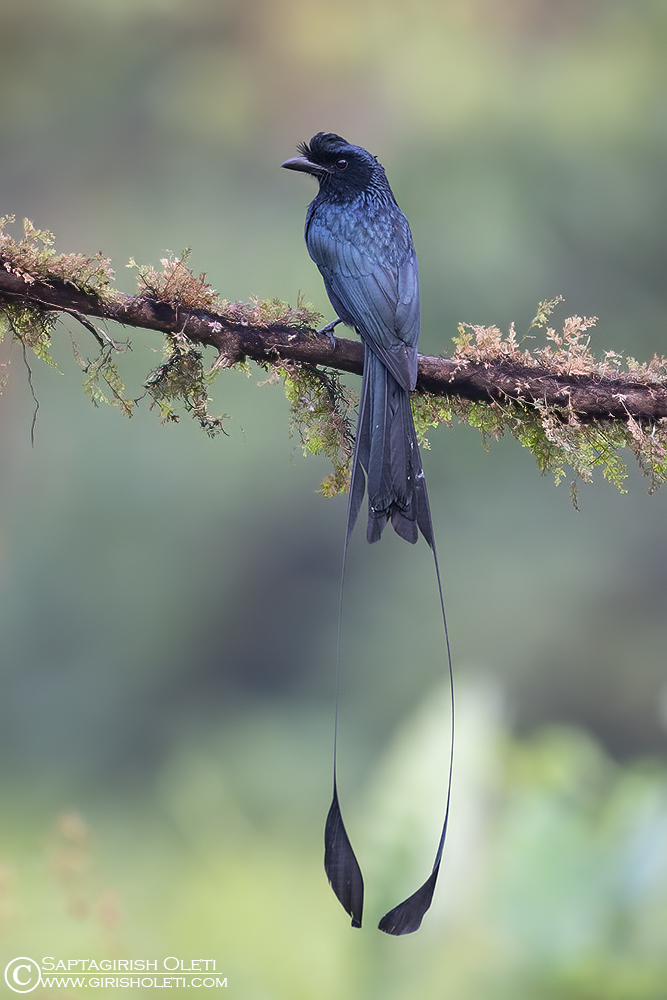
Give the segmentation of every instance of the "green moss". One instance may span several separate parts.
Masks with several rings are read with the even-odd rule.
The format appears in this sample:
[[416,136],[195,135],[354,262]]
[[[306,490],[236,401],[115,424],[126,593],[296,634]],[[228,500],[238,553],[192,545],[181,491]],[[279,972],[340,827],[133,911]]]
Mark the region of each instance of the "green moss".
[[[94,294],[105,300],[112,300],[119,295],[113,287],[114,273],[109,260],[100,253],[92,256],[56,253],[53,233],[36,229],[30,220],[23,219],[23,237],[16,239],[7,232],[7,228],[16,222],[13,216],[0,217],[0,257],[6,270],[23,278],[27,286],[37,281],[61,280],[87,294]],[[51,367],[56,368],[51,352],[51,336],[59,316],[56,311],[44,307],[0,300],[0,337],[8,331],[38,358]],[[104,366],[111,373],[106,362]]]
[[180,418],[177,407],[181,405],[199,424],[208,435],[213,437],[224,430],[223,423],[225,416],[214,416],[209,413],[209,388],[215,377],[215,373],[204,369],[202,355],[185,337],[178,335],[168,335],[165,344],[165,360],[146,380],[144,384],[153,406],[157,407],[164,422],[177,422]]
[[23,219],[23,237],[16,241],[5,229],[16,222],[14,216],[0,217],[0,255],[6,268],[19,275],[29,276],[29,280],[36,280],[54,278],[62,280],[85,293],[93,293],[103,298],[113,298],[119,294],[113,288],[114,274],[110,260],[100,253],[90,256],[79,254],[60,254],[55,251],[55,238],[51,232],[36,229],[30,220]]
[[[582,421],[568,408],[550,409],[538,403],[471,402],[457,399],[445,406],[435,396],[412,397],[419,434],[442,420],[449,422],[452,415],[480,430],[486,446],[508,432],[532,453],[541,473],[553,475],[557,485],[568,475],[572,476],[571,491],[576,505],[578,483],[592,481],[596,471],[621,491],[625,491],[627,465],[621,453],[624,448],[633,453],[643,471],[649,477],[651,493],[667,480],[667,420],[639,422],[631,418],[624,421],[604,420]],[[660,357],[644,365],[614,352],[605,352],[600,360],[590,352],[590,331],[597,319],[575,316],[566,318],[560,332],[548,326],[549,317],[562,298],[558,297],[540,303],[530,329],[544,329],[547,343],[528,352],[518,340],[514,325],[505,336],[498,328],[461,324],[454,342],[456,349],[454,357],[483,363],[507,358],[555,374],[578,374],[607,377],[627,375],[648,385],[661,383],[667,375],[667,361]]]
[[21,304],[15,304],[7,302],[0,302],[0,341],[8,331],[27,348],[31,349],[40,360],[57,370],[57,367],[50,353],[52,331],[57,321],[57,315],[51,311]]
[[132,257],[126,267],[137,270],[137,282],[140,295],[155,301],[165,302],[177,308],[181,307],[193,310],[217,310],[222,303],[217,293],[207,281],[205,273],[196,274],[186,265],[192,249],[186,248],[178,256],[171,253],[161,260],[162,270],[158,271],[151,265],[138,265]]
[[452,402],[447,398],[426,393],[414,393],[411,397],[411,403],[416,432],[420,446],[430,450],[430,443],[426,435],[432,429],[436,427],[441,423],[450,424],[453,418]]
[[653,454],[649,457],[649,449],[636,439],[641,430],[614,421],[581,423],[571,415],[558,414],[538,406],[521,406],[515,403],[500,404],[496,402],[482,403],[456,399],[443,406],[442,399],[426,394],[414,394],[412,401],[419,435],[443,420],[449,424],[454,417],[481,432],[485,448],[508,433],[533,454],[541,474],[552,474],[557,485],[569,474],[573,478],[572,489],[575,504],[577,483],[592,481],[596,470],[600,470],[604,478],[623,492],[628,469],[618,450],[626,447],[644,456],[644,469],[653,477],[654,488],[666,479],[667,467],[664,449],[655,448],[655,428],[649,438],[654,444]]
[[350,467],[354,446],[353,432],[349,417],[352,398],[335,373],[302,363],[289,362],[275,366],[274,373],[282,382],[291,407],[292,430],[299,435],[304,453],[323,455],[331,461],[333,468],[320,487],[320,491],[326,496],[332,496],[345,491],[349,488]]
[[[86,394],[91,400],[95,406],[105,404],[118,406],[122,413],[128,417],[132,416],[136,401],[125,396],[125,387],[115,360],[114,355],[120,351],[119,346],[111,343],[104,345],[95,359],[89,360],[83,358],[76,343],[72,337],[73,352],[84,373],[83,387]],[[102,382],[107,386],[108,394],[102,387]]]
[[[419,443],[428,449],[428,431],[440,424],[460,420],[479,430],[486,446],[508,432],[533,454],[541,474],[552,474],[557,484],[569,475],[575,502],[578,483],[591,481],[596,471],[622,491],[628,473],[622,450],[631,452],[650,481],[651,492],[667,481],[667,420],[581,420],[573,410],[514,400],[475,402],[414,392],[411,401]],[[628,376],[647,385],[663,385],[667,375],[667,359],[655,358],[646,365],[612,351],[603,353],[601,361],[590,352],[590,332],[596,318],[568,317],[559,331],[547,324],[561,297],[540,302],[529,330],[541,331],[546,343],[526,349],[525,343],[532,335],[519,339],[513,324],[505,335],[497,328],[462,323],[454,340],[454,359],[486,365],[507,361],[553,375]],[[347,490],[354,442],[350,413],[354,400],[334,372],[303,363],[283,362],[264,366],[270,373],[269,382],[282,381],[290,405],[292,431],[298,434],[305,453],[324,455],[333,465],[320,490],[328,496]],[[181,309],[215,312],[232,324],[270,329],[312,331],[322,318],[300,295],[295,306],[278,299],[231,302],[221,299],[202,273],[197,275],[188,267],[189,249],[178,255],[170,253],[161,260],[161,270],[131,260],[128,266],[136,270],[140,296]],[[6,231],[14,217],[0,218],[0,255],[4,268],[23,278],[28,288],[35,280],[58,280],[108,301],[123,297],[113,288],[113,272],[106,257],[56,253],[53,235],[24,220],[22,237],[16,240]],[[223,418],[209,413],[210,385],[223,368],[205,369],[201,353],[181,334],[166,335],[164,361],[145,381],[146,394],[165,422],[178,421],[180,408],[188,412],[211,437],[223,430]],[[96,338],[100,349],[94,360],[85,359],[73,338],[74,355],[84,372],[84,390],[95,405],[110,403],[129,416],[139,400],[128,399],[116,359],[123,349],[83,316],[74,315]],[[8,298],[0,301],[0,336],[8,331],[45,363],[55,367],[50,350],[53,330],[60,314],[53,309]]]

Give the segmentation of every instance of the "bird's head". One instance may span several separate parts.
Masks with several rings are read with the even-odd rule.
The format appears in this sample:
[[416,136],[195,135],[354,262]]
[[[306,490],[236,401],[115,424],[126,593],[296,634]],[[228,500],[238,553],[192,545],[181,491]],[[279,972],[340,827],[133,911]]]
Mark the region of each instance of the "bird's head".
[[328,192],[335,193],[342,197],[351,197],[373,186],[384,187],[386,183],[384,170],[375,157],[363,148],[349,143],[337,134],[318,132],[310,141],[299,145],[300,154],[284,162],[281,167],[308,173],[316,177],[320,183],[320,187]]

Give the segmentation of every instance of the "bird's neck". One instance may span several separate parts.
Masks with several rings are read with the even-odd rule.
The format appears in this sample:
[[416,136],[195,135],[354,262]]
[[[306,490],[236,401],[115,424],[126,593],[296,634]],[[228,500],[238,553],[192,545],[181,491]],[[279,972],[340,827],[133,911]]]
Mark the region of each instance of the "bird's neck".
[[320,188],[315,200],[317,202],[326,201],[341,205],[348,205],[357,204],[361,207],[384,207],[396,203],[393,195],[384,178],[372,178],[363,189],[356,189],[328,182],[328,178],[323,178],[320,183]]

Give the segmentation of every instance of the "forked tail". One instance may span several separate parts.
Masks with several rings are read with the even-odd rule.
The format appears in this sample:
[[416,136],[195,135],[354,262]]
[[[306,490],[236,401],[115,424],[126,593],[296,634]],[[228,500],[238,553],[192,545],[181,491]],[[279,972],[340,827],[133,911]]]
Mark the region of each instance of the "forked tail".
[[417,930],[431,903],[440,866],[449,818],[453,765],[454,731],[454,699],[452,663],[441,582],[428,499],[408,393],[393,377],[378,358],[366,347],[363,379],[342,565],[339,607],[334,738],[334,782],[333,799],[325,828],[325,869],[334,892],[352,919],[352,927],[361,927],[364,889],[362,874],[345,828],[339,805],[336,778],[340,652],[343,587],[348,543],[367,488],[369,496],[368,542],[378,541],[389,518],[397,533],[411,543],[416,542],[420,530],[432,550],[443,621],[450,690],[451,736],[444,819],[431,873],[418,890],[386,914],[379,923],[379,929],[391,935],[409,934]]

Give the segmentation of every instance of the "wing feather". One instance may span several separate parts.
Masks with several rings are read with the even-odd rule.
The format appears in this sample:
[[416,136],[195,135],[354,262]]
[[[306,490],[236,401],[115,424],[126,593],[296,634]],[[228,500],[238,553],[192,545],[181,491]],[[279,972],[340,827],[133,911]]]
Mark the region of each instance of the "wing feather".
[[417,345],[420,318],[417,261],[412,247],[400,264],[384,264],[363,252],[349,240],[340,238],[314,215],[309,221],[306,235],[309,253],[322,273],[328,294],[341,319],[355,327],[362,338],[380,358],[402,387],[408,390],[415,388],[417,369]]

